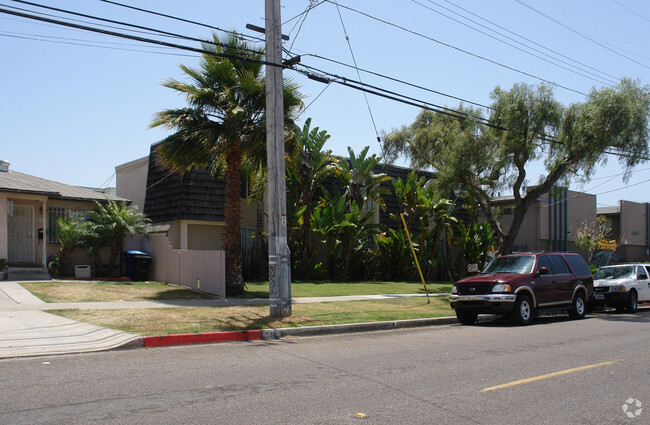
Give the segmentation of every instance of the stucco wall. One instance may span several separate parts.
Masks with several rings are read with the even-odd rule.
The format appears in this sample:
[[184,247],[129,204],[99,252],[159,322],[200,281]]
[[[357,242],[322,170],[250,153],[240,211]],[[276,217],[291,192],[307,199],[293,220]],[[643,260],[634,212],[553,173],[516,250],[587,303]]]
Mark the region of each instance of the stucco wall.
[[147,156],[115,167],[116,173],[116,196],[128,199],[132,201],[131,207],[137,207],[140,212],[144,211],[147,178],[149,157]]
[[[549,222],[549,214],[553,214],[554,202],[560,201],[548,201],[548,194],[544,194],[530,205],[514,243],[516,247],[530,251],[549,250],[549,237],[550,233]],[[597,209],[596,196],[589,194],[568,190],[567,197],[566,229],[568,233],[566,237],[569,250],[575,250],[575,242],[577,235],[577,229],[582,226],[584,222],[595,222]],[[500,220],[501,225],[505,227],[506,233],[511,227],[513,216],[511,212],[512,202],[502,201],[495,204],[503,209],[504,213]],[[558,230],[558,241],[564,230],[564,215],[558,207],[556,214],[558,219],[562,221],[562,228]]]
[[195,250],[224,250],[223,237],[224,227],[220,225],[194,224],[188,224],[188,249]]
[[621,210],[620,219],[620,227],[621,225],[620,235],[622,238],[625,245],[645,246],[646,242],[646,235],[645,204],[622,200],[620,203]]

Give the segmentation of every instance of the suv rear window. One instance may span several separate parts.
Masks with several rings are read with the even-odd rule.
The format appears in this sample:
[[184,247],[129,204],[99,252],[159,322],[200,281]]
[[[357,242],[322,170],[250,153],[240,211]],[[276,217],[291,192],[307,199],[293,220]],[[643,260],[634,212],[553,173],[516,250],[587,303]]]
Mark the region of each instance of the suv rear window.
[[583,275],[591,275],[591,271],[586,263],[583,258],[578,255],[568,255],[565,257],[575,272],[576,274]]

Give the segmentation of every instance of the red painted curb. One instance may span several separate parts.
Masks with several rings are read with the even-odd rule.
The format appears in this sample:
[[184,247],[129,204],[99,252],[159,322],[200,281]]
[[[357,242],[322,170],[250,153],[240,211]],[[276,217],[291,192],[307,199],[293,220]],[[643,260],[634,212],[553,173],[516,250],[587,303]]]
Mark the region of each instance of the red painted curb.
[[195,344],[234,341],[241,341],[258,340],[262,339],[262,330],[250,330],[246,331],[237,331],[219,332],[195,334],[184,334],[153,336],[144,336],[144,347],[157,347],[178,345]]

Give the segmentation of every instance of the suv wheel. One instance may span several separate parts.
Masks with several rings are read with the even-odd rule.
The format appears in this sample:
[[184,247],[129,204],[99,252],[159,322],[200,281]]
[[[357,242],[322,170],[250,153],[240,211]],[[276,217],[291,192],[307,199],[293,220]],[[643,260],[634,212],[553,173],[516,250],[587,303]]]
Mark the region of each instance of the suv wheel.
[[470,311],[457,311],[456,314],[458,320],[461,324],[466,325],[470,325],[474,324],[477,320],[478,314]]
[[571,309],[569,310],[569,314],[570,318],[575,319],[581,319],[585,317],[587,306],[586,308],[586,304],[583,293],[577,293],[573,301]]
[[637,310],[637,306],[638,306],[636,293],[634,291],[630,291],[628,299],[625,305],[625,309],[627,313],[635,313]]
[[515,302],[514,308],[512,313],[512,320],[518,325],[527,325],[531,323],[533,319],[534,312],[534,308],[532,304],[532,300],[529,295],[524,294],[520,294],[517,298]]

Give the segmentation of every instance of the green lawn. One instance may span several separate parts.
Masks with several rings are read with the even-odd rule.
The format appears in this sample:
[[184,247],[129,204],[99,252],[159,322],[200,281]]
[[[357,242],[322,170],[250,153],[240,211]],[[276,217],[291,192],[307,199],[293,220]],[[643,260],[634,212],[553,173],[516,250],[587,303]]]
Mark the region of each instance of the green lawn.
[[[299,281],[291,283],[291,293],[292,297],[314,297],[356,295],[395,294],[424,294],[425,292],[422,283],[404,282],[342,282],[338,283],[322,282],[302,282]],[[269,282],[246,282],[247,289],[242,298],[269,298]],[[448,282],[433,282],[427,284],[428,293],[450,293],[452,284]]]
[[52,281],[50,282],[21,282],[23,287],[42,300],[49,303],[62,302],[93,302],[116,301],[167,300],[196,299],[205,299],[214,297],[193,291],[187,288],[154,282],[126,282],[104,281],[74,281],[70,282]]
[[[86,302],[160,300],[198,299],[211,298],[211,296],[182,287],[154,282],[79,281],[64,282],[60,281],[52,282],[25,282],[21,285],[44,301],[49,302]],[[343,282],[339,283],[319,282],[291,282],[292,297],[315,297],[355,295],[402,294],[424,294],[425,291],[421,283],[400,282]],[[240,298],[269,298],[269,282],[248,282],[246,291]],[[429,293],[450,293],[452,283],[432,283],[427,285]]]
[[50,312],[67,318],[140,335],[160,335],[290,327],[294,327],[425,318],[450,316],[454,315],[445,296],[431,297],[430,303],[423,297],[399,298],[395,299],[297,304],[292,305],[292,316],[280,319],[269,317],[269,305],[251,306],[168,308],[114,310],[58,310]]

